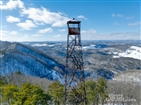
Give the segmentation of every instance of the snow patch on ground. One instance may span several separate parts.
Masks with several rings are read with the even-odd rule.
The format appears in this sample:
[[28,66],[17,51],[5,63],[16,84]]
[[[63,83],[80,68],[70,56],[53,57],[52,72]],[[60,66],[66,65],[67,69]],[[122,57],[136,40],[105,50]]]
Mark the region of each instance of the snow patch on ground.
[[48,45],[49,47],[53,47],[55,45]]
[[54,70],[52,70],[53,81],[54,80],[59,80],[61,82],[63,79],[62,75],[61,75],[57,72]]
[[94,49],[96,45],[91,45],[89,46],[85,46],[81,48],[83,49]]
[[[136,46],[132,46],[124,52],[120,53],[118,53],[118,54],[113,56],[114,58],[127,57],[141,60],[141,47]],[[116,53],[115,52],[115,54],[116,54]]]
[[44,46],[48,46],[48,44],[34,44],[30,46],[39,46],[37,47]]

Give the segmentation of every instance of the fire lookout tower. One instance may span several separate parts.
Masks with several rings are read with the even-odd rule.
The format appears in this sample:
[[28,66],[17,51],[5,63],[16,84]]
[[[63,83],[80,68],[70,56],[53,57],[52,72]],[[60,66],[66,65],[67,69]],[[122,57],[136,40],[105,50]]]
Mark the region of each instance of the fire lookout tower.
[[73,19],[67,22],[68,29],[67,42],[67,46],[66,63],[66,68],[65,79],[65,83],[64,90],[65,88],[64,101],[64,105],[70,105],[68,104],[75,105],[85,105],[85,96],[86,98],[85,87],[84,71],[83,62],[82,49],[81,40],[80,27],[81,21],[77,21]]

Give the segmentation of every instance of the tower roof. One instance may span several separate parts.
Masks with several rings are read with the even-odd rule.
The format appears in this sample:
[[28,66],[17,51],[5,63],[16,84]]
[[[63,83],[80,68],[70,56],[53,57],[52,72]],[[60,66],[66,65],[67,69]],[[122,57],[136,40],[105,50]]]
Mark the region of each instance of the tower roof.
[[82,22],[77,20],[76,21],[73,17],[73,20],[71,20],[67,21],[67,24],[78,24]]

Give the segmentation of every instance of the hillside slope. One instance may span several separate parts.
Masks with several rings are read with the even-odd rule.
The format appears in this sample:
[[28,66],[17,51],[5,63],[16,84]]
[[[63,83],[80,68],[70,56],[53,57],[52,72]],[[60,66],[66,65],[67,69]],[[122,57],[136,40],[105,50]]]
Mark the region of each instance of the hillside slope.
[[[64,73],[64,66],[60,64],[52,58],[48,56],[44,53],[38,50],[28,46],[18,43],[11,43],[4,46],[2,45],[5,44],[1,42],[1,49],[0,56],[1,54],[0,65],[0,72],[2,75],[9,74],[11,72],[15,72],[19,70],[24,74],[30,75],[33,76],[43,77],[47,78],[51,80],[57,80],[61,79]],[[56,70],[54,69],[57,68]]]

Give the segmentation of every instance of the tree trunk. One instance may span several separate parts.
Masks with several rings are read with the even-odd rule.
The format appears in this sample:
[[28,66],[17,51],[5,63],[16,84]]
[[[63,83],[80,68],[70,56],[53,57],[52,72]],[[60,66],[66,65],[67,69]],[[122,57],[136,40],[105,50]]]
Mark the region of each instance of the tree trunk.
[[95,105],[95,104],[94,100],[93,103],[92,101],[93,105]]

